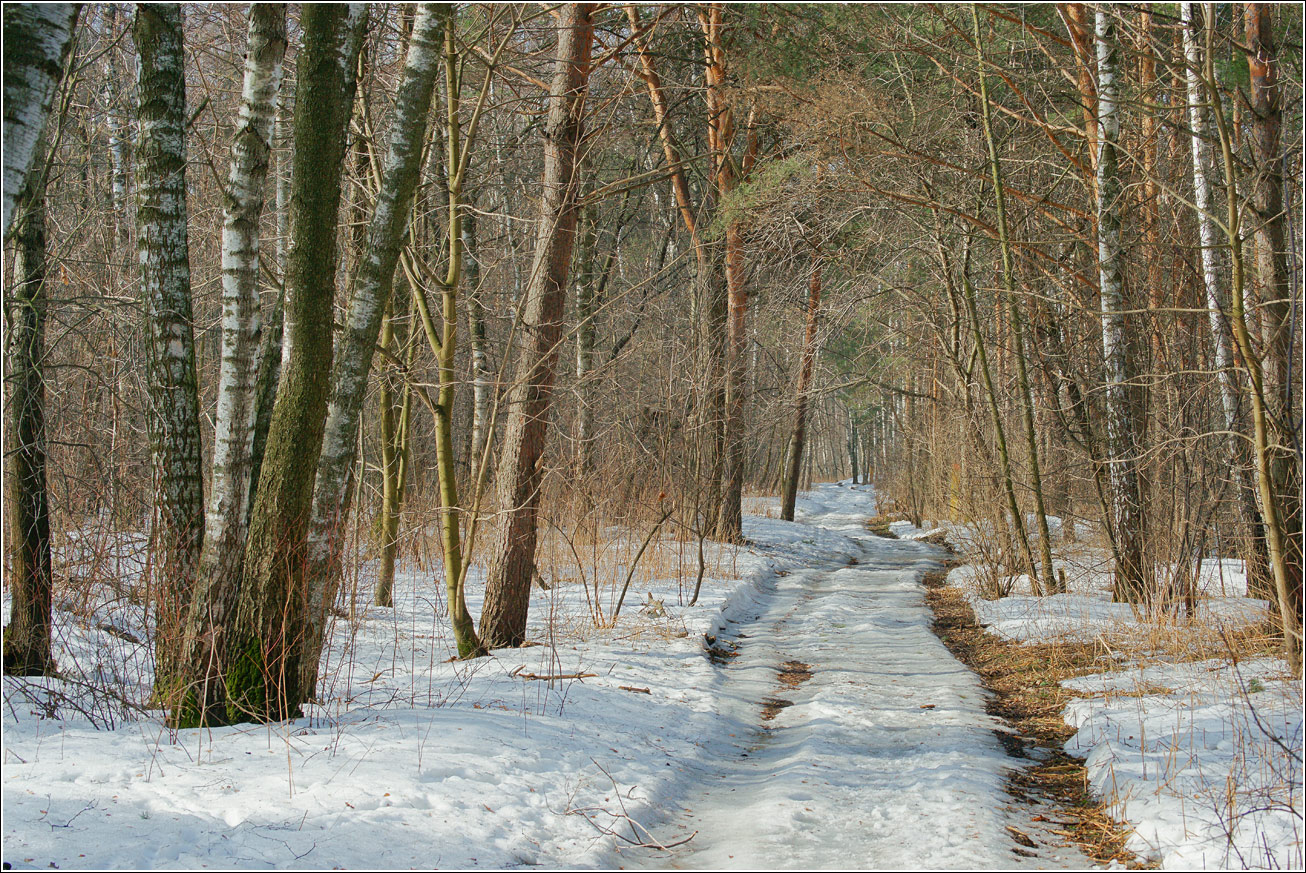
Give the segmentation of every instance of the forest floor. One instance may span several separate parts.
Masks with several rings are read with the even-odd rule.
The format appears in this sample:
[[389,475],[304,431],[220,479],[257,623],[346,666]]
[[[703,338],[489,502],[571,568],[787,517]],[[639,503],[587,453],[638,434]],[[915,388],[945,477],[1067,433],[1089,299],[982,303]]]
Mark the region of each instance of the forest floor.
[[[1045,805],[1013,802],[1010,776],[1035,766],[1038,755],[1012,756],[1011,727],[985,709],[991,696],[935,635],[922,578],[943,568],[944,550],[921,542],[873,538],[863,524],[875,510],[871,488],[830,484],[803,496],[793,524],[772,518],[774,501],[756,499],[745,522],[746,548],[713,550],[701,599],[690,608],[684,573],[663,559],[685,545],[668,539],[649,551],[619,622],[608,621],[623,567],[608,567],[598,588],[559,578],[532,597],[530,637],[539,644],[468,662],[452,662],[438,575],[414,564],[397,578],[395,608],[368,607],[371,579],[363,572],[349,618],[338,621],[324,662],[325,696],[304,718],[282,724],[177,732],[141,705],[149,694],[148,619],[119,582],[141,537],[124,537],[111,571],[56,609],[58,680],[4,680],[3,859],[15,868],[285,868],[738,867],[1089,867]],[[1065,710],[1080,729],[1070,742],[1103,775],[1103,747],[1123,780],[1130,771],[1123,726],[1138,694],[1106,695],[1084,686]],[[1288,797],[1264,795],[1287,819],[1241,820],[1271,841],[1287,842],[1302,783],[1287,777]],[[1292,687],[1263,667],[1253,667],[1256,698],[1288,701]],[[1141,792],[1116,814],[1143,830],[1151,813]],[[1201,728],[1220,740],[1214,714],[1205,710]],[[1084,681],[1118,687],[1110,672]],[[997,621],[974,600],[976,617]],[[1242,767],[1255,764],[1241,742]],[[72,568],[75,548],[59,558]]]

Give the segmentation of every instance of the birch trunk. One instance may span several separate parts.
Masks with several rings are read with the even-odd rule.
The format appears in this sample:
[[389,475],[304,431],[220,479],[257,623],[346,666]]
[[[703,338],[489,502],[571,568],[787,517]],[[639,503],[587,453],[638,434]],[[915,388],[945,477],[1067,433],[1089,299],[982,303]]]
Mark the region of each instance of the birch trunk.
[[1201,246],[1202,277],[1208,318],[1215,356],[1214,365],[1218,380],[1224,428],[1227,433],[1227,458],[1237,494],[1239,513],[1248,532],[1251,548],[1247,563],[1249,592],[1271,599],[1273,584],[1270,579],[1262,519],[1256,501],[1249,454],[1240,427],[1240,393],[1232,351],[1232,339],[1228,322],[1228,301],[1221,275],[1220,254],[1222,246],[1216,225],[1211,183],[1210,129],[1201,79],[1202,57],[1191,3],[1180,4],[1185,58],[1185,78],[1195,198]]
[[308,609],[301,663],[305,693],[313,691],[329,608],[334,601],[343,529],[350,507],[349,472],[356,459],[358,423],[381,322],[387,306],[421,166],[422,151],[435,81],[440,66],[444,24],[452,9],[446,4],[421,4],[418,9],[395,102],[376,206],[360,257],[354,291],[336,348],[331,377],[331,392],[320,458],[318,463],[308,539],[309,559],[307,583]]
[[269,430],[257,496],[249,523],[240,600],[225,659],[228,721],[274,721],[293,716],[313,689],[303,687],[299,666],[304,639],[306,539],[316,470],[326,416],[332,348],[332,315],[337,263],[337,230],[346,129],[354,97],[357,59],[366,30],[367,8],[362,4],[339,5],[309,4],[302,9],[303,44],[299,52],[290,220],[291,246],[287,260],[287,320],[293,332],[292,355],[286,362]]
[[187,620],[178,694],[173,703],[173,721],[186,727],[208,722],[210,715],[224,717],[221,682],[223,638],[236,605],[248,517],[254,423],[257,409],[260,336],[259,289],[259,227],[264,203],[273,125],[286,43],[286,4],[256,3],[250,9],[240,119],[233,142],[224,218],[222,253],[222,351],[209,500],[205,520],[205,533],[194,592]]
[[473,378],[473,417],[470,458],[470,469],[478,469],[489,440],[490,407],[492,400],[495,375],[489,364],[484,295],[481,283],[475,202],[468,196],[466,209],[461,214],[461,228],[464,275],[469,292],[468,301],[468,325]]
[[577,180],[575,176],[593,39],[592,4],[567,4],[560,9],[557,55],[544,137],[545,163],[534,263],[527,291],[521,329],[523,342],[514,380],[507,397],[508,415],[496,478],[500,520],[491,551],[480,629],[481,643],[488,648],[519,645],[524,642],[535,551],[541,471],[539,461],[543,452],[561,335],[565,293],[577,220]]
[[3,234],[8,238],[17,200],[24,188],[26,178],[37,157],[39,141],[65,65],[81,4],[26,4],[5,4],[3,18]]
[[186,117],[181,10],[176,4],[138,5],[133,34],[138,54],[140,135],[136,150],[138,242],[145,316],[149,402],[148,425],[155,487],[153,580],[156,587],[155,690],[166,696],[179,669],[185,611],[189,605],[204,533],[202,464],[188,256],[185,170],[186,160]]
[[1120,124],[1118,116],[1117,53],[1115,23],[1109,10],[1099,7],[1096,13],[1096,49],[1098,80],[1098,119],[1097,200],[1099,276],[1106,393],[1111,519],[1117,551],[1113,597],[1117,600],[1143,604],[1154,595],[1145,550],[1145,515],[1138,465],[1141,452],[1137,414],[1129,395],[1135,374],[1127,331],[1125,312],[1130,308],[1124,289],[1124,272],[1120,211],[1124,202],[1119,174],[1120,146]]
[[[52,573],[46,463],[44,368],[46,295],[45,173],[38,168],[27,180],[26,188],[18,202],[14,228],[13,284],[6,317],[11,356],[6,381],[12,385],[5,412],[7,466],[5,504],[10,571],[7,577],[12,599],[10,622],[3,633],[3,670],[6,675],[27,676],[53,674],[55,667],[51,652]],[[38,142],[38,155],[45,147]]]

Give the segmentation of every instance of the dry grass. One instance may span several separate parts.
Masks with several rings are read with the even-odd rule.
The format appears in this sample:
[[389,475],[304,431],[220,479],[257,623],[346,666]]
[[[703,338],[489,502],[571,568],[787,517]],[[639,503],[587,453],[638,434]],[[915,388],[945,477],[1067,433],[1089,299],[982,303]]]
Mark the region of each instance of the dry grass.
[[926,576],[927,600],[935,615],[934,630],[953,655],[976,671],[992,694],[986,709],[1010,725],[1014,734],[1002,738],[1011,753],[1024,757],[1030,745],[1044,750],[1045,758],[1031,767],[1012,770],[1007,791],[1017,800],[1028,803],[1051,802],[1065,827],[1057,832],[1098,863],[1116,862],[1134,870],[1153,867],[1124,848],[1129,832],[1127,826],[1112,819],[1088,789],[1084,764],[1062,751],[1073,730],[1063,721],[1062,712],[1072,694],[1060,684],[1065,679],[1100,671],[1116,660],[1112,652],[1097,644],[1020,645],[991,636],[976,624],[974,615],[961,590],[944,586],[946,571]]

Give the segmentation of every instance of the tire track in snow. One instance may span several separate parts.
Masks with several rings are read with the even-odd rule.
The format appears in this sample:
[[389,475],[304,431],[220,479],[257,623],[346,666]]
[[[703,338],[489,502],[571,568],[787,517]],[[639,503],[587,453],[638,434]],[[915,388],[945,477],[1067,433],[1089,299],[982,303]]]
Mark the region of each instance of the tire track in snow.
[[[710,645],[721,677],[718,710],[735,734],[709,738],[695,787],[657,830],[668,843],[698,832],[687,844],[667,852],[624,852],[625,866],[702,868],[992,867],[1081,868],[1092,863],[1073,848],[1041,844],[1034,852],[1016,843],[1008,826],[1027,832],[1036,809],[1007,812],[1006,771],[1021,764],[1009,757],[993,732],[1002,725],[985,711],[986,694],[976,676],[952,657],[933,633],[920,577],[940,567],[938,550],[920,543],[859,537],[862,553],[848,566],[841,562],[778,573],[766,583],[754,617],[729,624]],[[851,532],[844,515],[832,526]]]

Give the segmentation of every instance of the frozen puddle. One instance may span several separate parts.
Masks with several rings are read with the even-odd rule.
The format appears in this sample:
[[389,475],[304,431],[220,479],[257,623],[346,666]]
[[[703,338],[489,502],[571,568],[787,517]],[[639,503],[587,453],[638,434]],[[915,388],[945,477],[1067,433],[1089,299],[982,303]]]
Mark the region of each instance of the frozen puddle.
[[[714,661],[722,672],[720,714],[741,733],[707,740],[707,756],[694,788],[656,833],[667,844],[697,832],[686,844],[666,851],[635,850],[622,853],[623,865],[689,868],[1001,868],[1013,866],[1083,868],[1092,862],[1030,821],[1038,809],[1016,804],[1004,789],[1006,770],[1021,763],[1008,756],[993,731],[1002,725],[984,711],[985,695],[977,677],[955,660],[930,630],[931,616],[918,581],[922,573],[939,567],[937,550],[922,544],[865,537],[856,561],[793,571],[772,580],[754,615],[735,623],[715,641]],[[860,537],[850,519],[819,515],[808,520]],[[1034,838],[1035,848],[1018,845],[1009,826]]]

